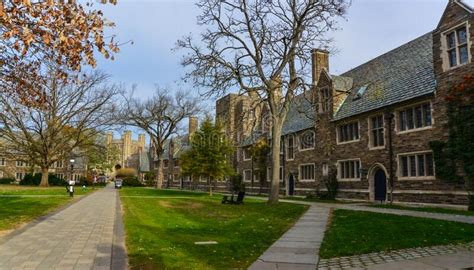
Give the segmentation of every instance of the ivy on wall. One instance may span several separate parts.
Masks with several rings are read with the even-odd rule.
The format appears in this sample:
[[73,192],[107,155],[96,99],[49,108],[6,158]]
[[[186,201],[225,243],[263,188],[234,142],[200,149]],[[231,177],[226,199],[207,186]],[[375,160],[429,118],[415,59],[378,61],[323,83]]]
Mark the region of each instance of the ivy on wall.
[[443,180],[465,184],[466,190],[470,192],[470,209],[474,210],[474,115],[474,76],[465,76],[463,82],[451,88],[446,98],[447,104],[448,127],[449,131],[449,138],[446,142],[436,141],[431,142],[430,145],[434,154],[437,175]]

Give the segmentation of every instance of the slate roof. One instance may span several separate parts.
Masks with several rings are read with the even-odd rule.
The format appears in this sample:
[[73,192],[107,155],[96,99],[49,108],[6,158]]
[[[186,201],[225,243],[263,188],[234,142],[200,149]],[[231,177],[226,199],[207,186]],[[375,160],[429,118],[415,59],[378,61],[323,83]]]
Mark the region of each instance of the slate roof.
[[[353,82],[351,92],[335,114],[333,119],[338,120],[359,114],[418,97],[434,93],[436,85],[433,62],[432,39],[432,33],[428,33],[410,42],[376,58],[341,75],[343,77],[347,77],[352,78]],[[367,86],[365,93],[358,99],[353,99],[360,88]]]

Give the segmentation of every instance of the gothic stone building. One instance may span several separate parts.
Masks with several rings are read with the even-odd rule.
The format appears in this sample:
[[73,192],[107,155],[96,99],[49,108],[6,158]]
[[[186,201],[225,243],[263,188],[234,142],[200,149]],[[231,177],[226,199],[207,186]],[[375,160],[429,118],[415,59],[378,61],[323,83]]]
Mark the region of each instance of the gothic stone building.
[[[463,205],[467,203],[467,194],[461,185],[448,183],[437,177],[433,156],[429,143],[436,140],[446,140],[448,136],[445,96],[452,86],[461,82],[464,76],[474,74],[474,8],[459,0],[450,0],[436,29],[343,74],[337,75],[329,73],[329,57],[326,51],[314,50],[312,55],[313,65],[313,89],[316,101],[310,102],[299,96],[292,105],[283,130],[282,142],[281,193],[289,195],[302,195],[326,189],[320,180],[334,167],[339,184],[338,198],[367,201],[386,200],[392,194],[394,201],[433,204]],[[252,111],[252,98],[231,94],[217,101],[216,110],[217,118],[224,120],[229,137],[240,147],[233,159],[234,164],[250,190],[263,189],[268,190],[269,183],[260,184],[255,177],[255,166],[246,149],[252,142],[252,133],[242,115],[246,111]],[[261,113],[256,116],[261,118],[260,134],[265,132],[265,114]]]

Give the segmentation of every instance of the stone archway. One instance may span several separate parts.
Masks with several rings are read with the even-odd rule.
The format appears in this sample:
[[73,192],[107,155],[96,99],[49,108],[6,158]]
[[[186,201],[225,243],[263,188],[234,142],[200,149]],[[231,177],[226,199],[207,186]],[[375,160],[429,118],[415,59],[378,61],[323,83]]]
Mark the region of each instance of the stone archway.
[[[376,197],[376,187],[378,192],[380,192],[380,188],[385,188],[385,193],[384,200],[388,200],[387,192],[388,194],[389,180],[389,175],[384,165],[383,165],[379,163],[375,163],[375,164],[371,166],[368,172],[369,190],[369,200],[371,201],[375,201]],[[381,181],[384,181],[383,185],[381,187]],[[377,181],[379,185],[377,187]]]

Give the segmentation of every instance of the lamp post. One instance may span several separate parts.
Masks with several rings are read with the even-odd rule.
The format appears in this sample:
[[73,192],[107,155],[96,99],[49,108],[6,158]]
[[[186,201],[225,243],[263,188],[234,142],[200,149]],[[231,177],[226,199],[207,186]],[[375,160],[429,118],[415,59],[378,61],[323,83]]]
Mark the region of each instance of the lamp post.
[[74,181],[73,173],[74,171],[74,165],[75,159],[71,158],[73,159],[70,159],[70,180],[73,181]]
[[73,175],[74,165],[75,160],[74,159],[70,159],[70,169],[71,169],[69,185],[68,190],[70,197],[73,197],[74,191],[74,184],[75,184]]

